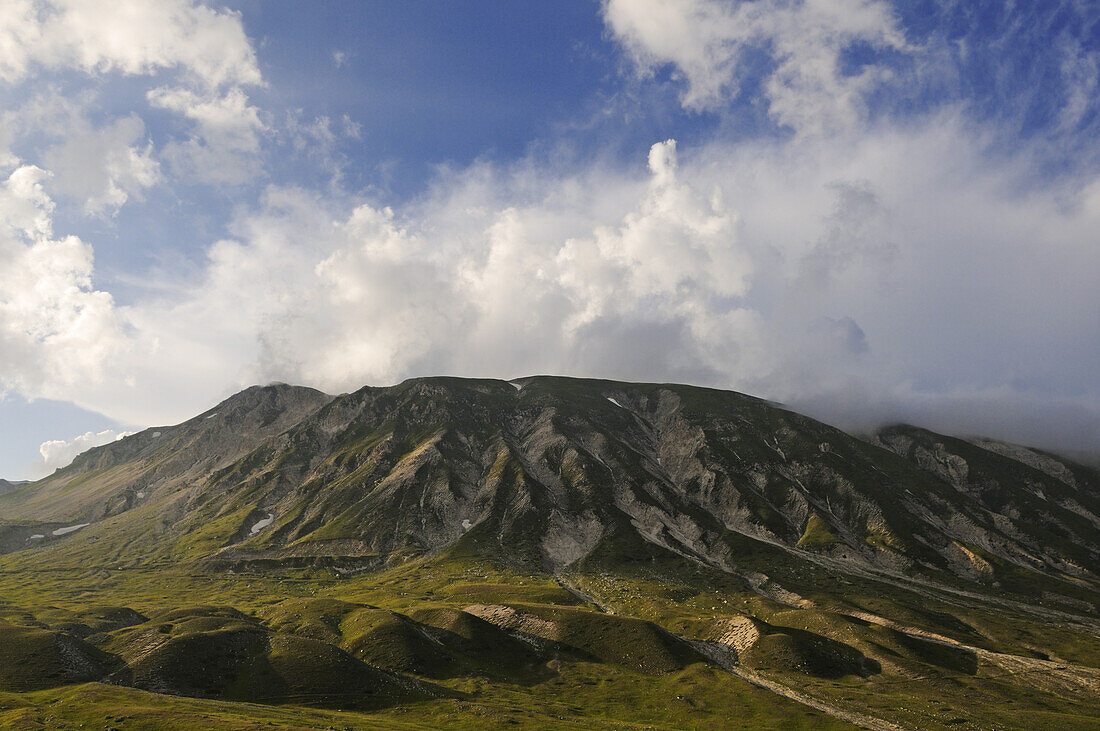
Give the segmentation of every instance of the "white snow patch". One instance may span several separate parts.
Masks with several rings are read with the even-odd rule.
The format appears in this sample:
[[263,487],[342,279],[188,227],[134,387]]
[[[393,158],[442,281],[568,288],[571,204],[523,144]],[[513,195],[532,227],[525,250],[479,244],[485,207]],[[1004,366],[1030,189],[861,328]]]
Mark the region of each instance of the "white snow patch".
[[468,519],[463,519],[462,522],[462,526],[464,530],[468,531],[472,526],[471,521]]
[[61,528],[52,531],[52,536],[60,536],[77,531],[89,525],[89,523],[85,523]]
[[620,408],[625,408],[615,399],[610,397],[606,397],[609,402]]
[[525,384],[518,383],[513,381],[509,381],[510,385],[512,385],[517,391],[521,391],[523,389],[524,385]]
[[140,491],[136,493],[137,498],[140,499],[144,499],[146,494],[142,491]]
[[161,436],[161,432],[157,431],[152,433],[152,438],[157,438]]
[[30,540],[44,539],[46,535],[42,534],[33,534],[27,538],[28,542]]
[[216,413],[211,414],[204,418],[209,419],[216,417],[218,414],[218,412],[214,412]]
[[253,525],[250,530],[250,533],[254,535],[261,531],[273,523],[275,516],[269,512],[266,517]]

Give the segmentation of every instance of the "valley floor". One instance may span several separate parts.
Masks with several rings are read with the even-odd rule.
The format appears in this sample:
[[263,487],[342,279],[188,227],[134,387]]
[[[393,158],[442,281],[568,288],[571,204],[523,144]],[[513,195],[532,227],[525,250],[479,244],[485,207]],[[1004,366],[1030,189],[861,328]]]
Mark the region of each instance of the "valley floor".
[[[0,694],[0,726],[7,728],[225,729],[282,728],[647,728],[690,729],[765,728],[1096,728],[1100,721],[1100,638],[1084,623],[1039,622],[867,583],[849,582],[843,601],[826,592],[795,594],[803,605],[795,608],[721,582],[707,588],[685,575],[677,585],[644,578],[579,575],[560,581],[483,562],[457,560],[410,563],[383,573],[343,578],[321,572],[289,571],[260,575],[140,568],[28,571],[0,564],[0,627],[91,628],[89,642],[126,658],[135,669],[144,661],[133,646],[145,626],[187,626],[214,645],[226,628],[213,622],[234,612],[275,638],[292,635],[328,641],[365,660],[435,689],[437,695],[355,709],[330,687],[317,694],[288,692],[264,702],[187,697],[108,682],[65,683]],[[500,628],[538,647],[537,663],[500,672],[478,663],[475,650],[449,651],[447,672],[417,663],[416,635],[395,636],[379,614],[421,627],[441,627],[442,611],[494,620]],[[116,629],[92,626],[95,618],[119,614],[114,607],[132,608],[144,622]],[[201,654],[173,656],[173,662],[195,662],[200,673],[225,662]],[[688,639],[701,653],[682,657],[666,643],[667,637]],[[3,662],[33,660],[34,654],[18,659],[9,638]],[[225,694],[247,696],[238,678]]]

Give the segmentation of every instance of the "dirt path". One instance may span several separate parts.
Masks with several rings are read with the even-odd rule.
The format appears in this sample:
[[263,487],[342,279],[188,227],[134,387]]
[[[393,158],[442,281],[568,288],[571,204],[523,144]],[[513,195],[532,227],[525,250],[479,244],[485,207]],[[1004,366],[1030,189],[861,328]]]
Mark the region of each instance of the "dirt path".
[[1028,686],[1066,698],[1078,700],[1083,698],[1100,697],[1100,668],[1059,660],[1048,660],[992,651],[964,643],[943,635],[907,625],[867,612],[848,612],[850,616],[915,636],[972,651],[986,667],[985,673],[989,673],[990,667],[995,668],[1000,672],[989,675],[1003,677],[1022,675],[1034,675],[1028,681]]
[[603,604],[594,597],[584,592],[561,577],[555,577],[559,586],[577,598],[596,607],[601,612],[608,614],[614,614],[614,611]]
[[903,727],[878,718],[848,711],[812,697],[774,681],[762,677],[736,664],[718,643],[714,643],[690,640],[684,640],[700,653],[717,664],[725,670],[755,686],[790,700],[822,712],[828,715],[851,724],[876,731],[903,731]]

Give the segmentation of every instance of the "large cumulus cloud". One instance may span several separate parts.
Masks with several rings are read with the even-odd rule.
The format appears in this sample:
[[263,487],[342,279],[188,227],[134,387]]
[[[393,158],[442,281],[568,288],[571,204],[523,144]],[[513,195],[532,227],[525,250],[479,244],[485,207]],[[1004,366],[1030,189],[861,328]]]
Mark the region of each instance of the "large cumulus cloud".
[[889,419],[918,418],[928,424],[1084,449],[1097,447],[1097,376],[1089,366],[1097,347],[1097,295],[1089,272],[1100,270],[1093,231],[1100,229],[1100,182],[1054,192],[1021,188],[1021,167],[1010,159],[992,165],[963,119],[944,115],[917,129],[873,131],[841,150],[823,142],[712,145],[678,161],[674,141],[654,143],[646,164],[616,174],[597,166],[563,177],[523,164],[503,168],[481,165],[440,180],[432,194],[400,211],[366,202],[343,205],[295,188],[270,188],[258,207],[240,213],[231,238],[212,243],[201,283],[167,297],[118,309],[79,281],[71,291],[94,302],[103,344],[87,362],[86,377],[49,392],[132,424],[185,418],[214,397],[255,381],[286,380],[338,391],[430,373],[508,377],[537,372],[693,382],[741,389],[783,400],[854,427]]

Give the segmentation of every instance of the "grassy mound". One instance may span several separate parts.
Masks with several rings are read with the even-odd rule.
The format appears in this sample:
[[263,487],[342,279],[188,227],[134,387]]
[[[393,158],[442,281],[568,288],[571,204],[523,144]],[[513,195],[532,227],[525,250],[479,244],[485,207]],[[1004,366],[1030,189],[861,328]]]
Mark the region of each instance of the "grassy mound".
[[259,611],[259,616],[269,628],[275,631],[338,644],[345,640],[340,625],[346,616],[364,607],[363,605],[331,599],[319,598],[290,598]]
[[363,609],[356,612],[346,620],[344,627],[349,636],[345,646],[351,655],[367,663],[388,669],[431,677],[451,677],[460,673],[459,663],[443,644],[432,638],[412,620],[397,613],[379,609]]
[[617,665],[648,674],[661,674],[681,669],[693,663],[704,660],[687,643],[648,621],[580,609],[534,605],[517,605],[513,608],[522,614],[533,616],[542,622],[527,623],[541,636],[557,643],[581,657],[599,662]]
[[364,663],[338,647],[325,643],[284,634],[275,634],[270,637],[269,652],[266,658],[269,670],[277,679],[264,694],[252,699],[273,702],[293,702],[298,704],[325,707],[380,708],[450,695],[443,689],[391,673]]
[[[442,691],[367,664],[330,642],[285,632],[275,632],[255,619],[228,607],[192,607],[154,615],[148,623],[116,632],[105,644],[129,663],[111,677],[114,682],[157,693],[224,700],[365,708],[377,708],[444,695]],[[305,633],[318,632],[318,610],[327,608],[320,603],[302,602],[300,606],[277,607],[273,622],[284,628],[295,627]],[[292,609],[308,610],[294,617]]]
[[448,608],[415,610],[410,615],[434,641],[442,643],[455,661],[454,672],[458,674],[510,679],[517,682],[534,682],[547,677],[545,663],[547,656],[492,624],[464,611]]
[[976,653],[972,650],[890,629],[887,631],[893,640],[918,661],[969,675],[976,675],[978,668],[978,661]]
[[182,631],[174,634],[154,649],[130,664],[130,684],[140,689],[173,695],[240,700],[252,700],[267,695],[273,679],[265,661],[267,646],[266,634],[258,628],[226,628],[203,631]]
[[75,637],[62,633],[0,622],[0,690],[11,692],[24,692],[101,679],[119,664],[117,659]]
[[811,632],[787,627],[780,628],[770,627],[771,631],[759,638],[740,658],[744,665],[756,669],[809,675],[821,678],[835,679],[847,676],[867,676],[879,671],[877,662],[866,657],[857,649],[846,644]]

